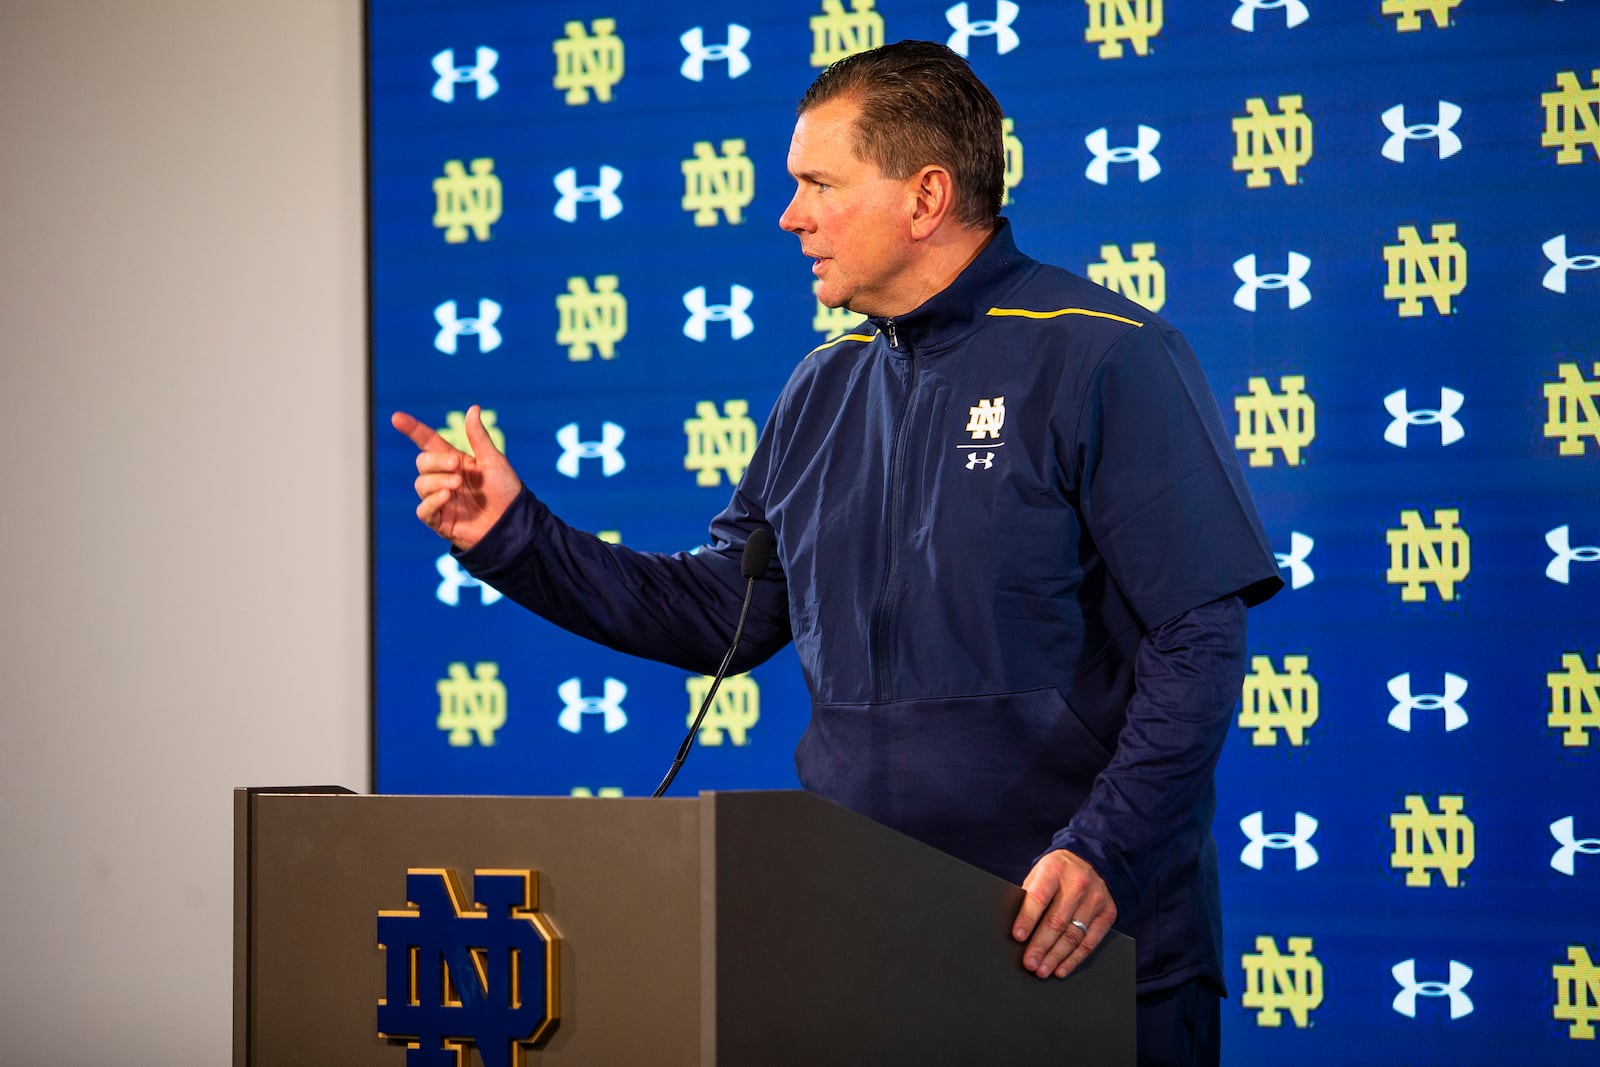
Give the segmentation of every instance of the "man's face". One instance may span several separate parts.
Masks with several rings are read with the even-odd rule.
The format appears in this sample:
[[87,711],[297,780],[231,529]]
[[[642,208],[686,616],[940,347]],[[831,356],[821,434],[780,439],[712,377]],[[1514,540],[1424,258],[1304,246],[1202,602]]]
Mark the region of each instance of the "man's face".
[[796,193],[780,218],[780,226],[799,237],[803,253],[814,259],[813,273],[821,282],[817,296],[826,307],[845,306],[856,313],[885,316],[905,313],[921,301],[906,284],[916,245],[910,237],[910,222],[915,205],[914,178],[896,180],[884,176],[876,165],[858,159],[851,150],[859,107],[852,99],[838,98],[813,107],[798,118],[788,154],[788,170],[797,183]]

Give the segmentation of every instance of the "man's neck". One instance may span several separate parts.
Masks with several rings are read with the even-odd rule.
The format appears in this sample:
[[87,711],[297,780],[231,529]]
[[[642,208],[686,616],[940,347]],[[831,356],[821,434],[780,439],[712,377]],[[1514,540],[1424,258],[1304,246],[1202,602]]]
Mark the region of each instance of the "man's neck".
[[910,281],[905,298],[896,302],[895,310],[877,317],[894,318],[910,312],[949,287],[976,258],[993,238],[998,229],[997,222],[986,230],[961,226],[946,226],[928,238],[922,250],[922,258]]

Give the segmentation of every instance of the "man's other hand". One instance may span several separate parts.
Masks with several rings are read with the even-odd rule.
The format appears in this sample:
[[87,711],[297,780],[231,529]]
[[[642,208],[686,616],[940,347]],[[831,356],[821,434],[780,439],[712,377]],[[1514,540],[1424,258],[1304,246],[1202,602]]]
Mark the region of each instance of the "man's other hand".
[[1025,899],[1014,924],[1013,935],[1018,942],[1025,942],[1023,966],[1040,977],[1066,977],[1097,948],[1116,920],[1117,908],[1105,883],[1089,864],[1069,851],[1060,848],[1041,857],[1024,880]]
[[471,549],[492,528],[521,491],[522,483],[483,426],[479,407],[475,404],[467,412],[465,423],[470,453],[459,451],[434,430],[403,411],[392,414],[390,423],[417,446],[415,489],[420,500],[415,512],[418,518],[459,550]]

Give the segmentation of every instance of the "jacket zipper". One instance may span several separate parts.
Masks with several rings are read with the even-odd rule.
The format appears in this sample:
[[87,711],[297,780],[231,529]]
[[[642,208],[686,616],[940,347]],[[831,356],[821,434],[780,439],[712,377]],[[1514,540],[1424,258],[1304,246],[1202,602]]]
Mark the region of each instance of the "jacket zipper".
[[[908,436],[916,389],[919,383],[919,368],[915,355],[907,351],[908,372],[905,399],[896,420],[890,456],[888,493],[889,519],[887,526],[887,558],[884,579],[871,638],[871,668],[878,702],[891,700],[889,657],[894,601],[897,591],[904,490],[905,441]],[[892,348],[899,348],[894,321],[888,320],[884,329]]]

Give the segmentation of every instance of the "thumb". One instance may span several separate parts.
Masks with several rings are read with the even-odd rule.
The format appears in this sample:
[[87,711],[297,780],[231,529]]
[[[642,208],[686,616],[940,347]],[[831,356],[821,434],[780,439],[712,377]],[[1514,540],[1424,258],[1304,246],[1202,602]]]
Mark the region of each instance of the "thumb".
[[481,462],[495,462],[504,463],[504,455],[496,446],[482,422],[481,408],[477,405],[472,405],[468,410],[465,424],[468,443],[474,456]]

